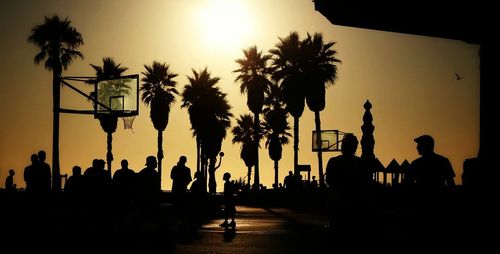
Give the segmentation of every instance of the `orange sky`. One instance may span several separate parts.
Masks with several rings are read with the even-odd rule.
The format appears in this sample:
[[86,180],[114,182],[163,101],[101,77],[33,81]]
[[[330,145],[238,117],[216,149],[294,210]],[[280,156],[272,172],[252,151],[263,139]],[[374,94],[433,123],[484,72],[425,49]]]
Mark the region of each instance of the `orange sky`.
[[[42,149],[47,150],[49,163],[51,156],[52,101],[51,74],[40,65],[32,63],[38,48],[27,42],[31,27],[42,22],[45,15],[57,14],[62,17],[68,17],[83,36],[85,44],[80,48],[86,59],[75,61],[63,75],[68,76],[89,76],[94,74],[89,64],[101,64],[103,57],[111,57],[129,69],[126,74],[141,74],[144,64],[150,65],[154,60],[168,63],[173,71],[177,73],[178,90],[182,90],[192,69],[199,70],[207,66],[212,75],[221,77],[220,88],[226,92],[235,116],[249,112],[246,106],[246,95],[241,95],[233,73],[237,66],[234,60],[243,56],[242,49],[254,45],[266,52],[291,31],[297,31],[301,34],[321,32],[326,40],[336,42],[335,48],[342,63],[338,67],[338,80],[327,92],[327,106],[321,114],[322,129],[335,129],[356,134],[360,140],[364,101],[368,99],[372,102],[376,141],[375,154],[385,166],[394,158],[400,163],[406,159],[410,161],[418,157],[413,139],[424,133],[433,135],[436,141],[436,151],[450,158],[460,184],[463,160],[477,155],[479,143],[479,46],[459,41],[350,28],[332,25],[319,13],[315,11],[312,0],[290,1],[285,0],[211,1],[159,1],[106,0],[65,1],[59,0],[37,1],[20,0],[3,3],[0,12],[0,71],[3,83],[0,87],[0,178],[2,187],[9,168],[16,169],[15,183],[23,187],[22,171],[29,162],[30,154]],[[72,166],[78,165],[85,169],[90,165],[93,158],[106,158],[106,137],[99,124],[92,116],[62,114],[60,130],[60,156],[62,173],[69,173]],[[135,171],[142,170],[146,156],[156,154],[156,133],[149,118],[149,108],[140,103],[140,114],[134,122],[134,132],[123,130],[122,122],[113,137],[114,170],[118,168],[120,159],[127,158]],[[170,122],[164,134],[163,189],[171,189],[170,170],[181,155],[188,155],[188,166],[195,170],[195,142],[192,138],[187,111],[180,108],[179,97],[171,112]],[[312,175],[318,175],[316,154],[311,152],[311,132],[314,127],[313,113],[306,109],[300,121],[300,164],[312,164]],[[216,175],[221,190],[222,174],[227,171],[232,173],[233,178],[245,177],[246,169],[239,157],[240,145],[232,145],[230,133],[223,144],[222,149],[226,155]],[[269,188],[273,181],[273,164],[263,148],[260,152],[261,182]],[[66,88],[62,88],[62,103],[64,107],[90,107],[90,103]],[[287,145],[280,163],[280,182],[293,166],[293,147]],[[339,153],[324,153],[324,166],[330,157]],[[465,76],[462,80],[455,80],[455,72]]]

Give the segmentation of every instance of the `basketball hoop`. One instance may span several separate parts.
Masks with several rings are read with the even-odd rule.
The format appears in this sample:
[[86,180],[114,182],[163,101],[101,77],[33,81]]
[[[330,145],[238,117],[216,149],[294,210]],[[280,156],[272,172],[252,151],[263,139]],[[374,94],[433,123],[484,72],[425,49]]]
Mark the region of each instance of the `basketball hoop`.
[[134,115],[133,115],[131,116],[122,117],[122,118],[124,125],[124,129],[131,129],[133,133],[133,123],[134,121],[136,116]]

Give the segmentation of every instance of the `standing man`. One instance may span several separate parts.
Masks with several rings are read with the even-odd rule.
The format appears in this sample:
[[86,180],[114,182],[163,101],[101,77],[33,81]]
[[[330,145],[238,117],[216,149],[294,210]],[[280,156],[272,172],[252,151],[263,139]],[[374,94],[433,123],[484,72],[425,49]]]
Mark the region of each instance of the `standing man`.
[[450,206],[449,192],[455,184],[454,179],[455,174],[449,159],[434,152],[434,139],[428,135],[423,135],[413,139],[417,144],[417,151],[421,156],[412,162],[408,171],[410,183],[414,188],[416,196],[416,208],[418,212],[418,216],[415,222],[415,231],[420,232],[424,229],[429,232],[428,239],[441,239],[443,234],[450,232],[445,230],[452,230],[455,222],[452,215],[454,206]]
[[156,168],[158,164],[155,156],[148,156],[146,159],[146,167],[139,172],[136,176],[137,194],[137,201],[139,217],[140,216],[144,217],[142,218],[159,219],[159,213],[161,193],[162,193],[160,180],[160,176]]
[[417,144],[416,149],[421,156],[412,162],[409,171],[410,183],[414,184],[418,192],[433,192],[442,191],[450,187],[456,186],[454,180],[455,174],[449,159],[434,152],[434,139],[429,135],[423,135],[413,139]]
[[184,212],[187,196],[186,197],[187,188],[188,184],[192,181],[191,174],[191,170],[185,165],[187,161],[187,156],[180,156],[179,160],[176,165],[172,168],[170,177],[173,181],[172,188],[173,204],[174,206],[180,214],[184,214]]
[[355,135],[351,134],[346,134],[342,140],[341,145],[341,155],[329,159],[326,169],[326,182],[331,193],[330,202],[330,227],[338,228],[345,233],[354,233],[346,235],[355,235],[364,232],[366,233],[368,218],[370,218],[371,200],[371,193],[373,189],[373,182],[370,171],[364,161],[359,157],[355,155],[359,142]]
[[32,154],[30,160],[31,158],[31,165],[28,165],[24,170],[24,180],[26,184],[26,191],[31,193],[32,192],[36,189],[35,184],[35,179],[34,181],[35,175],[35,171],[37,170],[36,165],[38,162],[38,155],[36,154]]
[[16,185],[13,178],[15,174],[15,171],[12,169],[10,169],[9,172],[9,176],[7,176],[5,183],[5,187],[6,191],[12,191],[16,190]]
[[36,186],[40,192],[46,193],[50,192],[51,188],[52,177],[51,174],[51,169],[49,164],[45,162],[46,158],[46,153],[43,149],[38,152],[38,158],[37,169],[35,175]]

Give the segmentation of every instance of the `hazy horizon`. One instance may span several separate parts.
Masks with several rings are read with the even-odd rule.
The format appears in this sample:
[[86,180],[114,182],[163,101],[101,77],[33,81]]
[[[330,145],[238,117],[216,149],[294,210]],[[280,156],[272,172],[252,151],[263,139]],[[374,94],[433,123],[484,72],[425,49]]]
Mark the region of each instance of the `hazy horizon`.
[[[435,151],[449,158],[456,173],[455,181],[460,184],[463,160],[477,156],[479,144],[479,46],[460,41],[351,28],[333,25],[314,9],[314,1],[266,1],[262,0],[234,1],[163,1],[157,0],[135,1],[120,0],[100,1],[22,0],[18,1],[3,1],[0,13],[0,32],[4,35],[0,43],[1,60],[0,73],[5,82],[0,87],[0,178],[2,187],[10,167],[16,170],[15,183],[20,187],[24,186],[23,171],[30,161],[30,155],[42,149],[47,152],[47,162],[51,165],[52,147],[52,74],[44,68],[43,63],[35,65],[32,60],[39,49],[26,41],[32,28],[42,23],[44,17],[56,14],[63,18],[67,17],[83,37],[84,45],[78,49],[86,58],[74,61],[62,76],[91,76],[95,74],[89,64],[102,65],[102,57],[110,57],[129,69],[125,74],[139,74],[144,71],[144,64],[151,65],[153,61],[166,62],[176,74],[177,88],[181,92],[192,69],[199,70],[207,67],[213,76],[220,77],[219,87],[226,93],[234,115],[232,128],[240,114],[251,113],[246,105],[246,95],[242,95],[233,70],[239,68],[234,60],[244,57],[242,50],[254,45],[264,52],[268,52],[280,39],[297,30],[303,38],[308,33],[321,32],[326,41],[336,41],[337,59],[343,61],[338,66],[338,80],[327,91],[326,109],[321,112],[322,130],[334,129],[354,133],[361,141],[364,109],[363,105],[368,99],[372,104],[375,144],[375,154],[386,167],[393,158],[402,163],[405,159],[410,162],[418,156],[413,139],[422,134],[431,134],[436,141]],[[60,114],[60,157],[61,173],[70,175],[72,166],[79,165],[84,170],[91,165],[92,159],[106,157],[106,135],[92,115]],[[131,168],[137,172],[143,168],[147,155],[156,155],[156,132],[150,120],[148,108],[140,101],[139,114],[133,123],[133,131],[123,129],[122,120],[113,136],[113,172],[119,168],[121,159],[128,159]],[[170,170],[181,155],[186,155],[193,175],[196,168],[196,147],[186,109],[181,109],[180,96],[170,111],[170,121],[164,133],[163,190],[171,190]],[[216,175],[218,191],[222,190],[222,173],[231,172],[233,180],[246,176],[247,169],[240,157],[240,145],[231,143],[232,136],[230,130],[221,147],[225,155]],[[311,151],[311,134],[314,129],[314,114],[306,107],[300,121],[300,141],[299,164],[311,164],[311,175],[318,175],[317,155]],[[269,157],[263,141],[259,155],[261,182],[270,189],[274,180],[273,162]],[[64,87],[61,90],[61,106],[65,108],[92,108],[86,99]],[[293,167],[293,142],[283,148],[283,156],[279,163],[279,182]],[[337,156],[338,152],[324,152],[323,156],[324,166],[330,157]],[[455,73],[465,77],[457,81]],[[290,116],[287,121],[293,126],[293,120]],[[361,156],[361,146],[356,153]]]

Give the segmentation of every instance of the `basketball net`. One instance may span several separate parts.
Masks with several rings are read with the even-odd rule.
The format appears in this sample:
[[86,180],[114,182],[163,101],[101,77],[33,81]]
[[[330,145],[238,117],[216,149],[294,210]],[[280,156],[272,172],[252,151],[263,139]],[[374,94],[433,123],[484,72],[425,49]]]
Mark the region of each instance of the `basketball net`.
[[130,116],[122,117],[122,118],[124,125],[124,129],[131,129],[132,131],[132,133],[134,133],[133,128],[133,123],[135,119],[135,117],[137,116],[134,115]]

